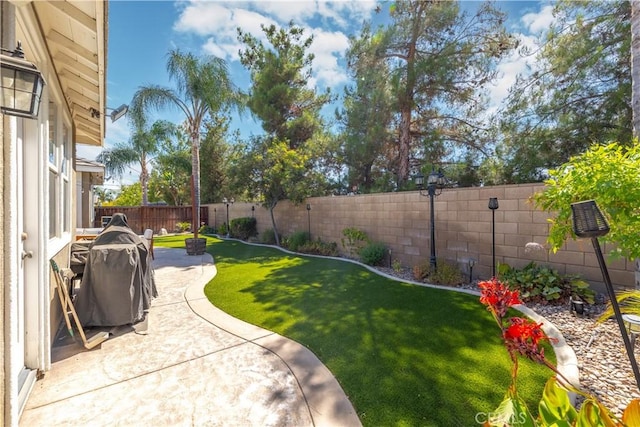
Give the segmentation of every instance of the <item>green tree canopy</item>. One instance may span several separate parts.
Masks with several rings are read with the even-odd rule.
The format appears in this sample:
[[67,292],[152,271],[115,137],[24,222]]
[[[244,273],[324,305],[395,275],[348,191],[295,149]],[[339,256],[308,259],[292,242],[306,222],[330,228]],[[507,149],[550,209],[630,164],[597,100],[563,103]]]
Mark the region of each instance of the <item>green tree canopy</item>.
[[322,132],[324,126],[320,114],[321,108],[331,100],[328,93],[318,94],[307,86],[311,71],[312,54],[307,53],[313,38],[304,38],[304,30],[290,22],[288,28],[278,28],[274,25],[262,26],[268,45],[238,28],[238,38],[245,47],[240,53],[240,61],[250,71],[252,83],[248,100],[249,109],[261,122],[266,135],[253,138],[248,145],[238,147],[234,156],[234,188],[246,193],[270,210],[274,232],[278,236],[273,210],[280,200],[289,199],[298,203],[319,187],[318,179],[326,183],[324,176],[319,172],[329,139]]
[[156,201],[163,201],[170,205],[176,206],[180,206],[188,204],[190,199],[191,189],[190,179],[191,175],[191,161],[189,137],[185,132],[183,128],[179,128],[176,138],[164,141],[154,163],[154,168],[151,174],[150,183],[150,194],[156,198]]
[[547,189],[543,192],[537,193],[534,200],[537,206],[554,213],[549,241],[554,251],[560,249],[567,238],[574,237],[572,226],[571,203],[594,199],[609,221],[610,232],[601,239],[615,243],[620,254],[631,259],[640,258],[640,185],[640,145],[636,139],[635,143],[628,147],[615,143],[604,145],[594,145],[584,153],[571,158],[569,162],[550,172],[551,178],[546,181]]
[[175,126],[171,122],[160,120],[153,123],[150,127],[146,127],[145,122],[134,122],[134,126],[133,133],[128,142],[117,143],[113,148],[104,150],[97,156],[97,161],[103,163],[107,172],[121,177],[129,165],[136,164],[140,169],[140,173],[139,178],[142,191],[142,205],[147,205],[149,200],[148,193],[148,185],[150,174],[149,168],[153,160],[154,156],[158,154],[162,145],[176,132]]
[[372,33],[364,31],[360,37],[365,40],[352,42],[351,55],[354,62],[379,63],[382,70],[389,69],[388,81],[392,91],[397,147],[397,186],[402,186],[413,168],[426,160],[420,155],[424,150],[441,143],[448,148],[463,146],[482,151],[492,135],[484,123],[482,117],[487,104],[486,85],[496,79],[496,61],[512,48],[514,42],[503,29],[504,16],[489,3],[480,4],[474,14],[461,11],[458,2],[401,1],[393,3],[390,9],[392,21],[388,26]]
[[596,143],[615,140],[624,145],[630,143],[632,136],[632,125],[630,55],[630,2],[590,1],[558,1],[553,12],[557,19],[542,40],[538,51],[524,53],[535,57],[536,67],[526,75],[520,76],[510,93],[506,111],[502,112],[503,143],[497,154],[504,161],[505,182],[527,182],[541,180],[546,169],[557,167]]

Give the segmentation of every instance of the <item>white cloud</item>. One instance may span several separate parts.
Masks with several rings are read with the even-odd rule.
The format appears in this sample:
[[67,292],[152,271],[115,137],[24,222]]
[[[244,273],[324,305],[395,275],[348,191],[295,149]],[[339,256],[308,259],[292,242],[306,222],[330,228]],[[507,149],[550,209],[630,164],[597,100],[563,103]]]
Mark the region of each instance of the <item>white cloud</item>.
[[547,31],[552,23],[555,21],[555,17],[553,15],[553,6],[547,5],[542,8],[539,12],[533,13],[528,13],[522,16],[521,20],[526,27],[528,31],[534,34],[538,34]]
[[[527,73],[530,67],[535,66],[535,58],[530,56],[523,57],[516,49],[501,61],[497,68],[499,74],[497,83],[491,88],[490,93],[491,105],[496,106],[500,104],[507,96],[509,90],[515,82],[518,75]],[[519,47],[525,47],[532,51],[536,48],[536,38],[532,36],[528,36],[523,34],[518,34]]]
[[261,1],[251,2],[251,5],[255,7],[258,10],[272,16],[278,21],[282,23],[286,23],[292,20],[296,23],[304,22],[314,16],[318,10],[317,2],[308,0],[306,1]]
[[[233,62],[239,60],[238,51],[244,47],[237,39],[237,27],[252,35],[262,42],[267,41],[260,25],[271,25],[286,26],[290,20],[305,28],[305,34],[314,36],[314,41],[309,50],[315,57],[313,64],[313,77],[309,84],[319,84],[330,87],[344,83],[347,79],[346,70],[339,62],[348,46],[348,38],[346,34],[336,30],[340,28],[360,28],[362,21],[370,17],[375,9],[376,3],[372,1],[329,1],[308,0],[304,1],[240,1],[214,2],[192,1],[181,3],[180,14],[174,26],[175,30],[182,33],[206,37],[201,48],[206,52]],[[336,31],[324,30],[333,26]]]
[[343,32],[328,32],[317,28],[312,31],[314,39],[309,51],[315,55],[313,65],[313,69],[317,82],[322,83],[329,88],[345,82],[347,78],[345,67],[338,63],[338,59],[342,57],[349,44],[348,38]]

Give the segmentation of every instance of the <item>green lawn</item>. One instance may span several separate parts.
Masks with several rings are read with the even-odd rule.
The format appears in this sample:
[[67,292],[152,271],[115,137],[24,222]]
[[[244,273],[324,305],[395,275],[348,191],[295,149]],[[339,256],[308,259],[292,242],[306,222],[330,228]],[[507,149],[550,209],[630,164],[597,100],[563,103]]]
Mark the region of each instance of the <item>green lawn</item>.
[[[352,263],[336,260],[290,255],[273,248],[209,238],[207,250],[214,255],[218,274],[204,289],[212,303],[233,316],[288,337],[310,348],[335,375],[353,404],[363,424],[371,426],[476,426],[476,414],[490,412],[501,402],[509,382],[510,360],[500,338],[497,326],[477,296],[417,286],[384,278]],[[546,368],[530,363],[520,362],[519,391],[535,413],[544,384],[550,373]],[[184,248],[184,235],[179,238],[158,238],[157,244]]]

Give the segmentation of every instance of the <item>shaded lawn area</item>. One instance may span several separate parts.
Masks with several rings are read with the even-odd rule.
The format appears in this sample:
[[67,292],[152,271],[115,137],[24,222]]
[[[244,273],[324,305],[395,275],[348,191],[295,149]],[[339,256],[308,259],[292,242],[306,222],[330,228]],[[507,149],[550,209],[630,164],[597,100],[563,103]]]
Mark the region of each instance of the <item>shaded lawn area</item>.
[[[510,381],[511,362],[501,340],[498,327],[477,296],[409,284],[385,278],[350,262],[286,254],[274,248],[209,238],[207,249],[214,257],[218,274],[205,288],[206,295],[213,304],[235,317],[288,337],[310,348],[334,374],[349,397],[364,425],[377,426],[477,426],[476,414],[492,412],[502,400]],[[547,368],[525,361],[520,362],[519,391],[535,414],[545,381],[552,374]],[[546,354],[553,357],[553,351],[546,349]]]

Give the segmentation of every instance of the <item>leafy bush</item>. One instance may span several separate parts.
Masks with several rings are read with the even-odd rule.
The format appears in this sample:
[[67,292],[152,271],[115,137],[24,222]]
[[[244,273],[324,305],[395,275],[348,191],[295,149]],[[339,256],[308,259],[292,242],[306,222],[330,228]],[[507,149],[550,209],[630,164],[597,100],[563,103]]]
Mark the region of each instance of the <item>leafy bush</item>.
[[315,241],[310,241],[298,247],[298,252],[309,254],[326,256],[330,256],[337,257],[339,254],[337,244],[334,242],[328,243],[319,240]]
[[284,240],[284,245],[287,249],[298,252],[300,247],[310,241],[310,236],[308,232],[302,231],[297,231],[287,238]]
[[399,273],[402,269],[402,265],[399,260],[395,259],[392,263],[392,267],[394,271],[394,272]]
[[266,229],[261,235],[261,242],[265,244],[272,244],[270,245],[276,244],[275,233],[273,229]]
[[207,225],[203,225],[199,230],[199,234],[205,234],[207,235],[216,234],[216,229],[212,227]]
[[361,261],[366,264],[372,266],[381,265],[387,253],[387,249],[384,243],[376,242],[372,242],[360,249],[359,253]]
[[345,237],[341,239],[342,246],[347,252],[348,256],[355,258],[359,255],[360,251],[365,245],[369,243],[369,237],[365,232],[353,227],[342,229],[342,233]]
[[413,276],[415,280],[419,281],[423,281],[429,276],[431,268],[430,269],[430,264],[428,261],[424,261],[421,263],[413,266]]
[[236,218],[230,221],[230,229],[232,237],[238,238],[244,240],[248,240],[249,238],[257,235],[257,222],[255,218],[249,217],[243,217],[241,218]]
[[519,290],[521,298],[526,302],[564,302],[571,296],[578,296],[588,303],[593,304],[595,293],[589,288],[589,284],[575,275],[561,275],[557,271],[547,267],[539,266],[533,262],[521,269],[513,268],[506,264],[500,264],[498,267],[498,275],[501,281],[505,282],[510,289],[515,290]]
[[561,248],[567,238],[573,236],[571,203],[594,199],[607,218],[611,231],[600,239],[615,243],[616,247],[612,253],[632,259],[640,257],[640,224],[638,220],[638,201],[640,197],[640,144],[634,139],[634,143],[627,147],[615,142],[607,145],[595,144],[587,151],[580,155],[572,157],[569,162],[549,172],[551,178],[545,182],[545,191],[535,194],[533,198],[536,206],[555,214],[552,223],[548,240],[554,252]]
[[177,223],[176,224],[176,231],[179,232],[186,232],[190,230],[191,228],[191,223],[189,222],[179,222]]
[[222,235],[226,235],[227,233],[227,227],[225,222],[224,224],[220,225],[217,230],[217,234]]
[[437,264],[437,269],[428,276],[429,281],[435,284],[449,286],[458,286],[464,284],[464,277],[457,265],[446,261],[439,261]]

